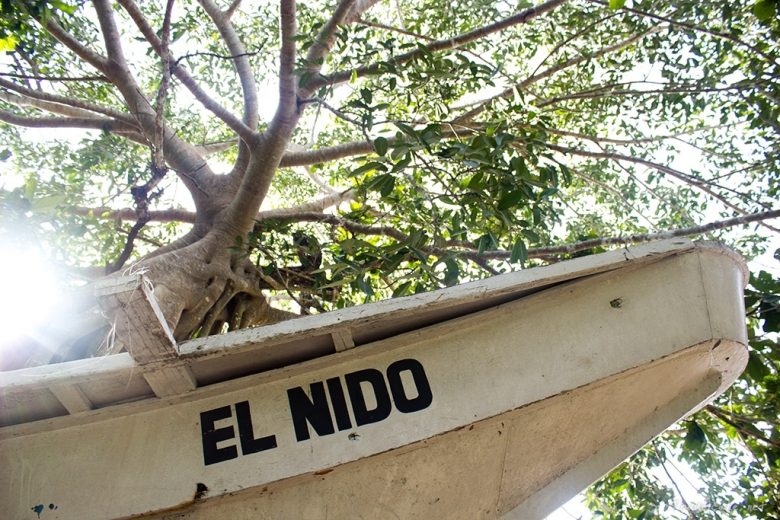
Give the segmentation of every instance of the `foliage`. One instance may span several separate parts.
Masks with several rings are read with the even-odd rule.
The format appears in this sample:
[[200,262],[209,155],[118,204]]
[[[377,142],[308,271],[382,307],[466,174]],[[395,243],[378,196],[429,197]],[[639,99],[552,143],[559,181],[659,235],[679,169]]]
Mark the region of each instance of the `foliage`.
[[[196,2],[1,0],[0,5],[0,161],[5,172],[0,185],[0,231],[46,244],[70,277],[89,277],[137,262],[164,288],[164,310],[179,340],[264,323],[265,297],[304,314],[405,295],[653,238],[686,235],[724,240],[750,258],[761,254],[778,231],[772,224],[780,182],[779,12],[776,0],[658,1],[554,0],[541,4],[481,0],[337,1],[293,2]],[[645,448],[590,490],[588,504],[605,517],[777,518],[778,279],[762,271],[752,277],[746,303],[751,333],[749,370],[728,393]],[[701,503],[685,504],[663,475],[677,459],[694,468],[702,480]]]

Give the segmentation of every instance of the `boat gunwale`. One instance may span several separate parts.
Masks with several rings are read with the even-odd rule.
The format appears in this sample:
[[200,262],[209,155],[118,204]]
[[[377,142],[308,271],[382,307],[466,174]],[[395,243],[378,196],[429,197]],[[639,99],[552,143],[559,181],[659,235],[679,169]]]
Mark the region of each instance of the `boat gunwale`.
[[[651,243],[634,248],[618,250],[530,270],[514,272],[432,292],[339,310],[259,328],[216,336],[223,343],[231,335],[233,346],[216,346],[204,352],[196,347],[207,343],[208,339],[183,342],[181,358],[172,361],[138,365],[127,352],[99,358],[91,358],[0,373],[0,395],[45,392],[53,386],[63,384],[76,385],[111,380],[129,381],[134,377],[142,377],[145,372],[178,366],[189,366],[230,355],[283,347],[292,338],[327,338],[333,331],[349,327],[369,327],[379,322],[388,322],[409,314],[426,303],[435,307],[434,312],[482,302],[464,313],[446,314],[430,323],[370,341],[365,344],[385,343],[385,339],[400,336],[499,306],[562,285],[624,269],[637,268],[677,255],[701,252],[727,255],[740,268],[744,284],[747,280],[745,263],[739,255],[719,243],[697,242],[677,239]],[[20,427],[77,417],[81,420],[106,413],[109,407],[179,401],[185,398],[200,398],[218,391],[225,384],[271,371],[286,373],[303,363],[338,354],[331,345],[325,351],[302,360],[273,367],[253,373],[200,386],[193,391],[168,398],[150,399],[148,395],[140,395],[135,398],[114,401],[100,407],[75,414],[58,415],[0,426],[0,439]],[[559,273],[552,276],[544,274],[557,266]],[[484,302],[485,295],[490,295],[489,300]],[[255,338],[241,340],[248,335]],[[0,406],[0,418],[4,410]]]

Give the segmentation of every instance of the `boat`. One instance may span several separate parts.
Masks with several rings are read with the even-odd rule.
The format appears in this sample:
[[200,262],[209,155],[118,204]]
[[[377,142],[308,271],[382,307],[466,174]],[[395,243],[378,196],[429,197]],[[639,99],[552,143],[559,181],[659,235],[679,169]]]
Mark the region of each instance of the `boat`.
[[747,359],[743,291],[747,281],[746,265],[738,255],[718,243],[671,239],[513,272],[440,290],[313,315],[271,325],[176,343],[158,309],[152,285],[141,274],[111,280],[95,288],[127,350],[110,355],[0,373],[0,501],[5,519],[46,519],[162,518],[166,519],[487,518],[536,519],[546,516],[678,420],[700,408],[724,391],[744,369]]

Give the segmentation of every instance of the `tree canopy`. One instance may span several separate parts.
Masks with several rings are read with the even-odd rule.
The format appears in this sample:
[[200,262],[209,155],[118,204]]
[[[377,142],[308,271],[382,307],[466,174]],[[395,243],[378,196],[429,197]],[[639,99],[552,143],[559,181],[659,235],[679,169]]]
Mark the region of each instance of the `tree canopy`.
[[[131,270],[146,272],[178,341],[380,299],[401,296],[656,238],[690,236],[721,239],[750,259],[764,252],[777,233],[780,145],[779,23],[776,0],[741,1],[551,0],[542,3],[481,0],[377,0],[267,1],[1,0],[0,5],[0,157],[5,172],[0,185],[0,234],[46,244],[69,277],[88,280]],[[780,471],[777,278],[764,271],[753,274],[746,301],[752,341],[748,370],[731,391],[639,452],[589,491],[588,505],[606,518],[777,518]],[[697,503],[682,496],[668,467],[681,459],[697,471],[704,485]],[[95,354],[84,349],[60,357]]]

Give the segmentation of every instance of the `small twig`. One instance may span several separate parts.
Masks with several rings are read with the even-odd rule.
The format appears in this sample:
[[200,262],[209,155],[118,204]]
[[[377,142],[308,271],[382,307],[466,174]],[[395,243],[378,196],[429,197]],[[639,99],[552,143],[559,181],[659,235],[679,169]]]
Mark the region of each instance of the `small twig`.
[[7,72],[0,72],[0,76],[22,79],[41,81],[55,81],[59,82],[80,81],[110,81],[105,76],[101,75],[77,76],[57,76],[35,75],[29,75]]
[[128,235],[124,248],[115,262],[106,265],[105,270],[105,274],[111,274],[121,269],[130,257],[134,248],[134,242],[142,229],[148,221],[148,216],[146,220],[139,218],[137,222],[132,227]]
[[774,440],[764,436],[759,433],[748,430],[742,426],[736,421],[729,418],[726,412],[715,406],[711,405],[708,405],[704,408],[713,415],[722,421],[736,429],[739,432],[747,436],[767,444],[776,448],[780,448],[780,442]]
[[652,445],[655,453],[659,461],[664,472],[667,476],[671,482],[678,494],[682,503],[686,509],[691,518],[698,520],[698,517],[695,512],[689,504],[685,498],[678,485],[668,470],[665,463],[664,458],[662,458],[657,448],[657,442],[653,439]]
[[199,52],[189,53],[181,56],[176,59],[173,63],[173,68],[179,65],[181,61],[194,57],[201,56],[206,56],[220,59],[229,60],[235,60],[242,57],[247,57],[254,56],[258,55],[260,51],[250,52],[246,52],[233,55],[227,55],[211,52],[202,51],[204,52]]
[[225,17],[229,20],[237,10],[240,6],[242,0],[234,0],[231,4],[224,12]]
[[[359,127],[365,135],[365,126],[359,121],[353,118],[342,111],[332,106],[322,99],[318,97],[313,97],[306,100],[299,101],[299,104],[304,105],[302,104],[316,103],[332,113],[341,119]],[[365,138],[370,141],[368,137]]]

